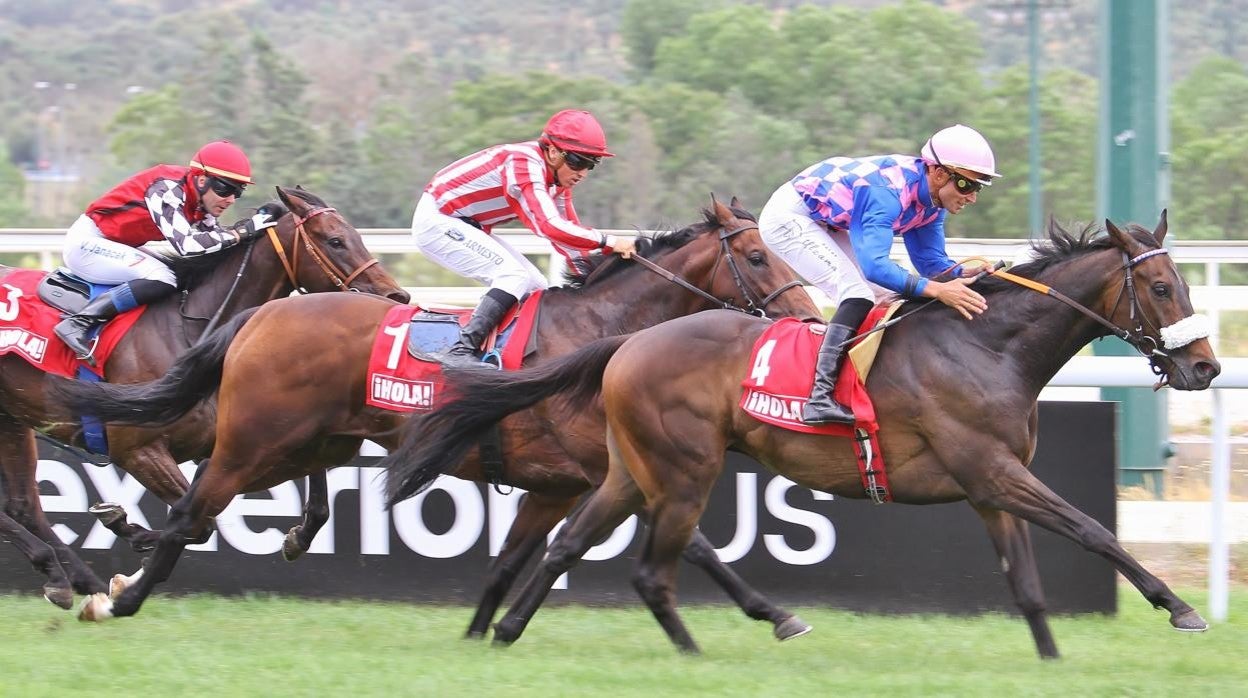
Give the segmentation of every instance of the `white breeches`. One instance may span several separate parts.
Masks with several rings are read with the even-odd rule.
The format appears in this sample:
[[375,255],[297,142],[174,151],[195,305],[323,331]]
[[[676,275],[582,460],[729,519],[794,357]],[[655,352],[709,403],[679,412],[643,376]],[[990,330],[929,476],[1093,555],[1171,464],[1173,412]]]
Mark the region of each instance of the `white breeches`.
[[82,278],[93,283],[114,285],[138,279],[146,279],[160,282],[176,287],[177,279],[173,271],[162,262],[140,249],[106,238],[91,218],[83,213],[67,231],[63,253],[64,263],[69,269]]
[[809,210],[799,194],[789,183],[784,183],[773,195],[764,207],[759,218],[760,235],[770,250],[779,256],[804,279],[824,292],[839,305],[844,299],[859,298],[874,301],[890,292],[865,280],[858,264],[847,233],[830,230],[811,218]]
[[548,285],[546,276],[531,262],[503,240],[485,233],[467,222],[444,214],[437,210],[434,197],[423,193],[415,209],[411,230],[417,246],[421,253],[444,268],[507,292],[517,298]]

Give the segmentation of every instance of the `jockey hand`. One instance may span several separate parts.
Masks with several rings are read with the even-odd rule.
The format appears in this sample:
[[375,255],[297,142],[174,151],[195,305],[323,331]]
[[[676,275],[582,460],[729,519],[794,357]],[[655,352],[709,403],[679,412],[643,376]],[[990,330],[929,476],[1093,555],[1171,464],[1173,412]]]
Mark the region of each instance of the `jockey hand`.
[[607,238],[607,247],[611,248],[615,253],[620,254],[623,258],[628,259],[636,252],[636,237],[625,237],[610,235]]
[[288,213],[287,208],[281,203],[276,201],[272,201],[264,204],[256,209],[256,215],[265,214],[275,222]]
[[923,291],[924,296],[934,298],[956,310],[969,320],[985,311],[987,307],[985,299],[980,294],[969,287],[970,279],[959,278],[944,282],[938,282],[929,280]]
[[273,217],[267,213],[258,212],[249,219],[242,220],[234,226],[235,231],[239,234],[239,241],[248,241],[258,237],[265,229],[277,226],[277,218]]

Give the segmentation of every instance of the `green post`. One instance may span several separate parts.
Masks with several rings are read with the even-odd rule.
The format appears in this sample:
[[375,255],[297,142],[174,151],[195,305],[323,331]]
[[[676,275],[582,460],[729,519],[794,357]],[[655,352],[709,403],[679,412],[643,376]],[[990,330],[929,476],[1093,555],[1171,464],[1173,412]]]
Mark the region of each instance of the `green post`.
[[[1101,97],[1097,194],[1098,215],[1118,223],[1130,221],[1153,227],[1168,196],[1168,126],[1166,84],[1166,56],[1167,0],[1102,0]],[[1108,388],[1101,391],[1102,399],[1120,402],[1117,439],[1119,486],[1143,486],[1159,498],[1163,493],[1165,463],[1170,454],[1166,397],[1147,388]],[[1094,353],[1102,355],[1134,355],[1136,350],[1114,337],[1094,342]]]
[[1040,45],[1040,21],[1038,0],[1028,0],[1027,15],[1029,43],[1029,235],[1033,237],[1041,235],[1043,230],[1043,208],[1041,182],[1040,123],[1039,114],[1039,63],[1041,54]]

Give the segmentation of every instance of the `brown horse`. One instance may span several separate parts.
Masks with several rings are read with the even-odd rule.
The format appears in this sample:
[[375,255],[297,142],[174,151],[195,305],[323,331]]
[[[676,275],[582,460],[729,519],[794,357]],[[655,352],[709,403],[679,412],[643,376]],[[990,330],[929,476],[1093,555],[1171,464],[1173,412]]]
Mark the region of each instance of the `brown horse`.
[[[1090,340],[1113,333],[1136,345],[1173,388],[1205,390],[1221,369],[1193,316],[1187,285],[1161,245],[1166,229],[1164,214],[1155,234],[1135,224],[1123,231],[1106,221],[1108,235],[1072,237],[1054,226],[1037,259],[1012,271],[1045,286],[989,278],[980,285],[989,305],[985,314],[970,322],[940,304],[911,316],[887,332],[867,382],[879,419],[882,453],[895,502],[922,504],[967,500],[985,521],[1013,593],[1043,658],[1056,656],[1026,521],[1054,531],[1107,558],[1155,606],[1169,610],[1171,625],[1182,630],[1205,630],[1204,619],[1122,549],[1111,532],[1052,493],[1026,469],[1036,448],[1037,394],[1065,363]],[[504,415],[558,395],[584,399],[601,391],[607,416],[610,461],[607,479],[562,531],[495,631],[496,642],[509,643],[518,638],[556,579],[629,514],[644,508],[652,522],[633,584],[674,643],[685,652],[698,649],[675,610],[675,559],[696,526],[727,449],[743,452],[804,486],[846,497],[866,497],[849,439],[791,432],[756,421],[738,408],[753,346],[769,322],[728,313],[712,312],[672,321],[627,337],[608,338],[546,366],[503,375],[455,372],[449,383],[459,398],[445,408],[408,423],[401,446],[385,459],[393,502],[419,490],[445,468],[453,466],[484,428]]]
[[[365,437],[390,448],[407,415],[366,406],[367,368],[373,342],[392,303],[372,297],[283,298],[265,306],[241,328],[237,322],[183,357],[169,374],[150,386],[62,385],[70,404],[91,405],[102,418],[153,424],[173,419],[205,397],[218,392],[217,441],[208,466],[196,477],[189,495],[173,507],[165,532],[138,582],[111,602],[101,597],[83,609],[87,617],[134,614],[155,584],[167,577],[188,538],[202,534],[208,518],[218,513],[239,492],[261,489],[350,460]],[[727,304],[762,308],[779,315],[814,318],[819,312],[787,265],[768,254],[748,213],[715,203],[705,220],[681,231],[640,242],[641,263],[610,256],[599,259],[569,286],[546,291],[536,329],[537,354],[525,360],[533,365],[570,352],[594,338],[640,329],[676,317]],[[540,408],[515,416],[502,425],[503,473],[495,479],[477,457],[453,473],[465,479],[501,482],[528,490],[497,560],[469,636],[481,636],[518,571],[583,493],[601,482],[607,467],[603,417],[597,410],[570,413]],[[801,634],[810,628],[748,587],[718,559],[708,541],[695,534],[689,556],[724,586],[750,617],[771,622],[780,639]],[[317,517],[291,532],[304,548],[324,519]],[[643,267],[657,263],[678,285]],[[311,499],[306,513],[325,511],[325,502]]]
[[[277,187],[277,194],[289,210],[269,237],[213,255],[167,260],[180,277],[184,292],[149,306],[116,348],[106,366],[106,380],[115,384],[148,381],[162,374],[184,350],[195,343],[213,319],[227,319],[294,290],[313,291],[348,290],[379,294],[404,302],[410,296],[375,262],[356,230],[320,198],[304,190]],[[49,577],[44,589],[49,600],[65,609],[72,605],[74,591],[89,595],[109,588],[54,532],[41,509],[35,472],[36,462],[35,434],[31,427],[43,425],[68,413],[45,394],[45,386],[52,378],[15,355],[0,356],[0,481],[6,496],[5,513],[52,549],[48,551],[26,537],[16,541],[35,567]],[[110,459],[170,505],[183,496],[189,486],[176,464],[205,456],[212,448],[214,410],[209,405],[162,429],[110,427],[107,432]],[[71,443],[80,429],[76,420],[54,425],[47,433],[64,443]],[[118,533],[128,533],[124,517],[105,509],[107,524]],[[0,267],[0,280],[12,270]],[[92,413],[89,405],[74,414]]]

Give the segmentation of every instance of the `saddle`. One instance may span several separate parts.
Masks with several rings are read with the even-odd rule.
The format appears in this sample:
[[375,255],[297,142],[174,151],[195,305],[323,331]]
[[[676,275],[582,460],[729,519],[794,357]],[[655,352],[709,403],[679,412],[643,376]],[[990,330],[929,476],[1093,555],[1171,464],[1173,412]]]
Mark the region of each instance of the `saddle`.
[[[444,352],[458,341],[461,327],[467,324],[473,312],[473,308],[443,307],[421,307],[412,315],[408,331],[407,350],[410,356],[422,361],[438,362],[437,355]],[[511,338],[523,309],[530,300],[536,303],[541,294],[533,294],[522,299],[501,320],[499,326],[493,329],[485,341],[482,361],[502,368],[502,349]],[[537,351],[535,347],[527,345],[525,355]]]
[[79,277],[65,267],[61,267],[47,274],[37,286],[37,297],[48,305],[70,315],[78,313],[91,299],[110,288],[106,285],[94,284]]

